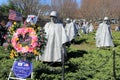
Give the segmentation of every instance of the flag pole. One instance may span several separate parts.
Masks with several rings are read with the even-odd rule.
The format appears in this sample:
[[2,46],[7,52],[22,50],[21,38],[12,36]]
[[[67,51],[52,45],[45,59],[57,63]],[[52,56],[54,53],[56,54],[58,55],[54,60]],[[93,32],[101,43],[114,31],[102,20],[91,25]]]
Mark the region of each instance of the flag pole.
[[38,18],[41,11],[39,8],[38,15],[37,14]]
[[62,52],[61,56],[62,60],[61,58],[62,66],[62,76],[61,80],[64,80],[65,76],[65,58],[66,50],[64,49],[65,45],[64,43],[62,49],[61,47],[62,51],[60,52]]

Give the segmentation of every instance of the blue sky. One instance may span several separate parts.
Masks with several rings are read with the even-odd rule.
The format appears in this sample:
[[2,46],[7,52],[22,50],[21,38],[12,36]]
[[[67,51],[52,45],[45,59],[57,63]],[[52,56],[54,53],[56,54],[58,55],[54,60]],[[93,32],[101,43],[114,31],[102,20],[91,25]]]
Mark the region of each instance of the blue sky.
[[[8,2],[8,0],[0,0],[0,5],[4,4]],[[43,4],[45,3],[49,4],[50,2],[50,0],[42,0]],[[77,3],[80,4],[81,0],[77,0]]]
[[7,0],[0,0],[0,6],[1,4],[5,4],[9,1]]
[[[45,3],[49,4],[50,2],[50,0],[40,0],[44,3]],[[80,4],[81,0],[76,0],[78,4],[79,2]]]

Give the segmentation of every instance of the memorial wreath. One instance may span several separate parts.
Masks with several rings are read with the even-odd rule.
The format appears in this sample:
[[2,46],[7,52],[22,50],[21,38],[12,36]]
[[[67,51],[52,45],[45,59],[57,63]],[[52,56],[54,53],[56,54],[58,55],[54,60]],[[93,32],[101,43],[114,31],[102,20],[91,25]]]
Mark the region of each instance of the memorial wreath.
[[30,27],[25,25],[27,27],[22,27],[20,26],[16,28],[16,25],[18,25],[18,23],[14,23],[16,24],[13,24],[11,28],[9,30],[7,38],[8,44],[9,44],[8,49],[10,52],[10,58],[15,58],[19,59],[23,58],[21,59],[26,59],[30,60],[36,56],[41,55],[43,52],[44,48],[46,44],[47,39],[45,37],[45,33],[43,29],[41,28],[39,27],[41,26],[30,25]]

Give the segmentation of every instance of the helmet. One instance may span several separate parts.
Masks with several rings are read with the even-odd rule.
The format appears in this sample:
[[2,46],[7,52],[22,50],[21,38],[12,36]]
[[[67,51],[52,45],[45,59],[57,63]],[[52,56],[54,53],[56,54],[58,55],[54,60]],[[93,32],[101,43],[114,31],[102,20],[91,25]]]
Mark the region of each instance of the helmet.
[[108,17],[104,17],[104,20],[108,20]]
[[50,14],[50,17],[57,17],[58,16],[56,11],[52,11]]
[[70,21],[70,18],[66,18],[66,21]]

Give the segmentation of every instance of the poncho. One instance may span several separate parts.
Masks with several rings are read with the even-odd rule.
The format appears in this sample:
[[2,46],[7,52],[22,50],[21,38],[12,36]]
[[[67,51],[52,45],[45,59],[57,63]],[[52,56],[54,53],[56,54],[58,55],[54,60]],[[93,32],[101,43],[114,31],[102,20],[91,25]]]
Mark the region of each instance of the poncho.
[[110,25],[107,25],[107,24],[103,22],[103,23],[100,24],[97,30],[96,35],[96,46],[99,47],[107,47],[114,46],[112,39],[111,30],[110,29]]
[[65,47],[62,45],[68,41],[65,31],[65,29],[64,29],[62,24],[58,23],[55,23],[49,22],[47,23],[46,24],[44,28],[46,33],[46,37],[48,41],[47,42],[44,52],[45,53],[41,56],[41,60],[45,62],[61,62],[61,57],[62,59],[61,55],[64,54],[65,54]]

